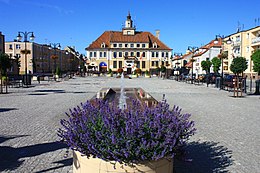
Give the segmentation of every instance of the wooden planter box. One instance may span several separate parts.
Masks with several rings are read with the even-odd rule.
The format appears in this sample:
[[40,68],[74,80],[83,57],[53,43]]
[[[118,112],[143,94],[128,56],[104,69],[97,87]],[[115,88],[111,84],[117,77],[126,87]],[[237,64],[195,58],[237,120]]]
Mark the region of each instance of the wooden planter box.
[[117,173],[139,173],[137,172],[144,173],[172,173],[173,171],[173,161],[170,161],[165,159],[157,160],[159,161],[145,162],[134,166],[136,166],[137,167],[132,167],[123,165],[118,163],[116,163],[116,169],[114,169],[114,165],[109,162],[107,162],[97,158],[90,158],[88,159],[87,157],[83,156],[78,152],[77,151],[73,151],[73,173],[106,173],[110,172]]

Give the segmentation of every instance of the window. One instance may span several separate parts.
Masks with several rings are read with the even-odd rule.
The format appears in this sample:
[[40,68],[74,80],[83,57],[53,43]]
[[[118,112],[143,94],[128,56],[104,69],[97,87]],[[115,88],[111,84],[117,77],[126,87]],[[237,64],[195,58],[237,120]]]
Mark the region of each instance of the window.
[[106,47],[104,41],[101,45],[101,48],[105,48]]
[[130,45],[132,49],[134,46],[134,44],[132,43]]
[[136,44],[136,47],[139,48],[140,46],[140,44]]
[[94,57],[96,57],[96,52],[94,52]]
[[122,57],[122,52],[119,52],[119,57]]
[[145,61],[142,61],[142,68],[146,68],[145,63]]
[[9,47],[9,49],[13,49],[12,44],[10,44]]
[[125,44],[126,49],[128,46],[128,44]]
[[169,56],[168,52],[164,53],[167,55],[164,56],[168,57],[169,57]]
[[162,57],[164,57],[164,52],[160,53],[162,54]]
[[153,43],[153,48],[157,48],[158,46],[156,42]]
[[249,52],[250,50],[249,46],[246,47],[246,52]]
[[142,54],[142,57],[145,57],[146,55],[144,51]]
[[144,44],[142,44],[142,48],[145,48],[147,46]]
[[114,52],[113,55],[114,58],[118,57],[117,56],[117,52]]
[[104,52],[104,57],[106,57],[106,52]]
[[240,42],[240,36],[236,36],[236,42]]
[[119,47],[122,48],[122,44],[120,42]]
[[136,55],[138,57],[140,57],[140,52],[137,52]]
[[125,56],[128,56],[128,52],[125,52]]
[[164,66],[164,61],[162,61],[162,65]]
[[113,47],[116,48],[117,46],[117,44],[113,44]]
[[159,57],[159,53],[157,51],[156,53],[156,57]]
[[152,57],[155,57],[155,52],[152,52]]
[[247,39],[251,38],[250,37],[250,33],[247,33]]
[[117,68],[117,61],[113,61],[113,68]]
[[140,68],[140,61],[137,61],[136,63],[136,67],[139,68]]
[[119,61],[119,68],[122,68],[122,61]]
[[20,54],[16,54],[16,58],[20,58],[22,56]]
[[131,52],[131,56],[133,57],[134,56],[134,52]]
[[94,56],[93,55],[92,51],[91,53],[90,51],[90,57]]
[[152,61],[152,66],[159,67],[159,62],[157,61]]
[[16,49],[20,49],[20,47],[21,49],[20,44],[16,44]]
[[98,52],[101,54],[98,56],[102,57],[103,55],[103,53],[102,52]]

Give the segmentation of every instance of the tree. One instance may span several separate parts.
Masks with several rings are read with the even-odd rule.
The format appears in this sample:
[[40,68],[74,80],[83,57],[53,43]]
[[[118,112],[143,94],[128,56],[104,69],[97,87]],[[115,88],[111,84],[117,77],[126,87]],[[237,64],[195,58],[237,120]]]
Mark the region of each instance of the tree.
[[213,66],[213,70],[215,74],[217,74],[219,70],[221,65],[221,61],[218,57],[214,57],[211,61]]
[[258,73],[259,76],[260,74],[260,50],[259,49],[257,50],[253,53],[251,57],[254,64],[253,69],[254,71]]
[[238,75],[242,73],[247,69],[248,65],[246,59],[243,57],[236,57],[238,58],[234,58],[230,66],[230,70],[235,74]]
[[[7,75],[7,69],[11,67],[11,60],[7,54],[1,53],[0,54],[0,76],[1,84],[0,93],[4,92],[3,91],[2,85],[3,83],[3,74],[5,77],[4,79],[7,80],[6,73]],[[6,87],[7,89],[7,84]],[[7,93],[7,90],[6,91]]]
[[201,63],[201,65],[202,69],[206,71],[207,74],[210,73],[210,68],[212,64],[211,61],[207,60],[205,61],[204,59]]

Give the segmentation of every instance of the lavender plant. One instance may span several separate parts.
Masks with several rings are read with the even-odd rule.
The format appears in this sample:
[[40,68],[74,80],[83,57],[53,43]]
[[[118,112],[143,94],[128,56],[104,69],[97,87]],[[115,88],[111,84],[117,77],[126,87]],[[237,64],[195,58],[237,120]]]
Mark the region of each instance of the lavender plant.
[[132,164],[164,158],[173,159],[178,149],[195,133],[194,122],[189,120],[191,114],[181,114],[181,109],[175,105],[171,110],[165,100],[160,102],[154,107],[147,107],[136,100],[132,100],[132,104],[128,104],[128,108],[121,110],[114,104],[110,104],[108,101],[96,99],[94,102],[88,101],[73,109],[70,109],[70,113],[66,113],[69,119],[62,119],[61,122],[62,128],[58,129],[58,134],[65,143],[73,150],[79,151],[79,152],[88,157],[97,157],[106,161],[114,161],[126,164]]

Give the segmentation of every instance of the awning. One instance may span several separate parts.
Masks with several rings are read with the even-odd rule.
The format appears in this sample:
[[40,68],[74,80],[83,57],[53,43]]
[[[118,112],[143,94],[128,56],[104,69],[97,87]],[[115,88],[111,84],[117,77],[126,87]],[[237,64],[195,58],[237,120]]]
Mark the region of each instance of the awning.
[[107,64],[104,62],[102,62],[98,65],[101,67],[107,67]]

